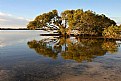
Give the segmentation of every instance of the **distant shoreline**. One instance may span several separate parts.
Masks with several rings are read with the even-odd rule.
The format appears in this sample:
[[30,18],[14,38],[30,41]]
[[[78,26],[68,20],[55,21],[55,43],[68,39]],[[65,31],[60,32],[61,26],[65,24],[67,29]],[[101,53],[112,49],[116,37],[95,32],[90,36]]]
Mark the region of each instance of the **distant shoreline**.
[[29,30],[27,29],[8,29],[10,28],[6,29],[1,29],[0,27],[0,30]]
[[[13,28],[0,28],[0,30],[29,30],[31,29],[23,28],[17,29]],[[46,30],[44,29],[34,29],[37,30]]]

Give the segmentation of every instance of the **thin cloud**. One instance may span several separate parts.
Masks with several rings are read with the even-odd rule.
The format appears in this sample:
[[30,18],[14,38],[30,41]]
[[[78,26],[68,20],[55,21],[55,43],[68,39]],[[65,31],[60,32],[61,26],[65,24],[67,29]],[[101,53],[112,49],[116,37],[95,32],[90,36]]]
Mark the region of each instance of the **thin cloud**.
[[28,23],[30,20],[22,17],[17,17],[10,14],[8,14],[0,12],[0,28],[25,28]]

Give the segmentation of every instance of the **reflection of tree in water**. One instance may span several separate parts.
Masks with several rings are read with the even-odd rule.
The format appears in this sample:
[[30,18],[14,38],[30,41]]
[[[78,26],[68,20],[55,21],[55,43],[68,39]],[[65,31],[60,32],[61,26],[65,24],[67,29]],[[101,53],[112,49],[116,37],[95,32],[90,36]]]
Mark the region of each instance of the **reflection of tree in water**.
[[53,51],[52,50],[51,46],[50,48],[48,44],[47,46],[47,42],[44,42],[44,40],[39,40],[41,41],[32,40],[34,41],[29,41],[28,44],[29,47],[33,49],[35,49],[36,52],[43,55],[43,56],[52,57],[54,59],[57,57],[57,53]]
[[102,48],[112,54],[118,51],[118,46],[115,41],[104,41],[103,45],[102,43]]
[[36,52],[44,56],[52,57],[54,60],[57,56],[59,52],[63,58],[66,59],[70,59],[74,60],[78,62],[87,61],[92,61],[95,57],[99,56],[103,56],[106,52],[106,51],[110,51],[112,53],[117,51],[117,48],[116,43],[114,40],[113,42],[105,41],[102,39],[98,40],[100,39],[88,39],[76,38],[76,39],[73,37],[64,39],[66,38],[64,37],[60,37],[62,38],[45,39],[38,41],[35,40],[31,41],[28,42],[28,46],[31,48],[35,49]]
[[101,56],[104,55],[106,51],[103,50],[100,45],[99,41],[95,40],[85,39],[81,39],[80,42],[74,43],[75,44],[70,43],[68,46],[68,50],[67,51],[62,53],[63,58],[67,59],[71,59],[75,60],[79,62],[86,61],[93,61],[91,60],[97,56]]

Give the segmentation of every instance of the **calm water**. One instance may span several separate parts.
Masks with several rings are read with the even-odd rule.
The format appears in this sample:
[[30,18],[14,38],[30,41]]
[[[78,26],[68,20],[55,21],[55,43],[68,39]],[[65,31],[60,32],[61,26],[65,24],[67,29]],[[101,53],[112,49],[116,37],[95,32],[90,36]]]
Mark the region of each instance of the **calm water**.
[[48,32],[38,30],[32,31],[26,31],[28,30],[20,31],[11,31],[5,30],[7,31],[0,31],[0,81],[120,81],[121,79],[121,41],[108,40],[98,39],[94,39],[90,38],[90,39],[78,37],[73,37],[67,38],[63,37],[39,36],[40,33],[46,33]]

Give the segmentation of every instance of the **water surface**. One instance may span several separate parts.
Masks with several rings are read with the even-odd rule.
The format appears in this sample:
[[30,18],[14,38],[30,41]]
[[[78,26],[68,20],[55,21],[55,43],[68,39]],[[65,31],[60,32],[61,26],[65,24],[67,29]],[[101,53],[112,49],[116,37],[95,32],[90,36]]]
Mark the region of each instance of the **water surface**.
[[120,81],[121,79],[121,41],[110,40],[96,39],[87,39],[80,37],[73,37],[67,38],[63,37],[39,36],[40,33],[46,33],[48,32],[37,30],[30,30],[32,31],[25,30],[17,31],[19,30],[14,31],[10,30],[3,30],[1,31],[0,32],[0,81]]

